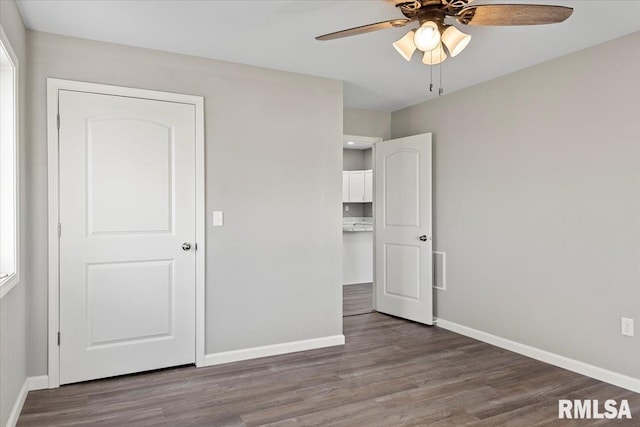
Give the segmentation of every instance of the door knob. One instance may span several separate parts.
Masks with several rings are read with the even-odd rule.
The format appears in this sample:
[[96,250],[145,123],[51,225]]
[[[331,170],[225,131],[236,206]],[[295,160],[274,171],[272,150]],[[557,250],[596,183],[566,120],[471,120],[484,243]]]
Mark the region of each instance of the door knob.
[[427,235],[421,235],[420,237],[419,235],[419,240],[423,241],[427,241],[428,239]]
[[184,251],[189,251],[191,249],[191,245],[192,244],[184,242],[186,243],[181,244],[183,245],[181,246]]

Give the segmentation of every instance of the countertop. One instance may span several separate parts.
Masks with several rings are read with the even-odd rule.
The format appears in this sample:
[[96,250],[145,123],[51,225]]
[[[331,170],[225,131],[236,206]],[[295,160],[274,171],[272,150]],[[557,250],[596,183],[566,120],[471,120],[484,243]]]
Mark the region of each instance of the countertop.
[[344,217],[343,220],[343,232],[373,232],[373,222],[371,217]]

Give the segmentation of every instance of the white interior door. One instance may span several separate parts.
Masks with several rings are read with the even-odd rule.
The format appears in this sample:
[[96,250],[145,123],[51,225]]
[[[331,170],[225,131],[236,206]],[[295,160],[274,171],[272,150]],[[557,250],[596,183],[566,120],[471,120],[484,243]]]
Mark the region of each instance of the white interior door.
[[431,134],[424,134],[377,143],[375,147],[375,211],[374,216],[375,226],[375,268],[376,310],[385,313],[430,325],[433,324],[432,263],[432,173]]
[[61,90],[59,94],[59,129],[60,307],[60,380],[62,384],[195,362],[195,106],[181,103]]

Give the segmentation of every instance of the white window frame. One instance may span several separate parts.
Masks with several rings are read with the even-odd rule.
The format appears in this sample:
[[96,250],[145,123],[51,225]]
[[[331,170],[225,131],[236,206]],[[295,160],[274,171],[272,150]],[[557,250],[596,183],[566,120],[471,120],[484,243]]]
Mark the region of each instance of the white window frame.
[[13,204],[14,226],[14,240],[13,244],[14,256],[14,272],[7,277],[0,279],[0,299],[7,295],[11,289],[15,287],[20,281],[20,226],[19,203],[20,199],[19,170],[19,105],[18,60],[2,27],[0,25],[0,49],[3,49],[9,60],[13,74],[12,81],[13,107],[13,116],[11,122],[11,138],[13,142]]

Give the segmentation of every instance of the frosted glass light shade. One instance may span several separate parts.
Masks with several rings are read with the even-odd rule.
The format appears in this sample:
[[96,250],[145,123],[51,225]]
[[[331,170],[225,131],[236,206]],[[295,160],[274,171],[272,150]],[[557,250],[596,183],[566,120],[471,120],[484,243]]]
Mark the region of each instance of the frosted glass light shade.
[[445,51],[442,44],[439,44],[436,48],[430,51],[425,52],[423,56],[422,62],[427,65],[436,65],[442,62],[447,59],[447,55]]
[[471,39],[471,35],[466,34],[462,32],[453,26],[449,26],[442,34],[442,42],[447,48],[451,56],[454,57],[464,50],[469,43]]
[[422,51],[426,52],[431,50],[437,47],[440,42],[441,36],[438,27],[436,23],[431,21],[427,21],[418,28],[415,33],[414,38],[414,42],[416,47]]
[[393,44],[394,47],[402,57],[408,61],[410,61],[412,56],[416,49],[414,42],[414,36],[415,30],[411,30],[404,36]]

